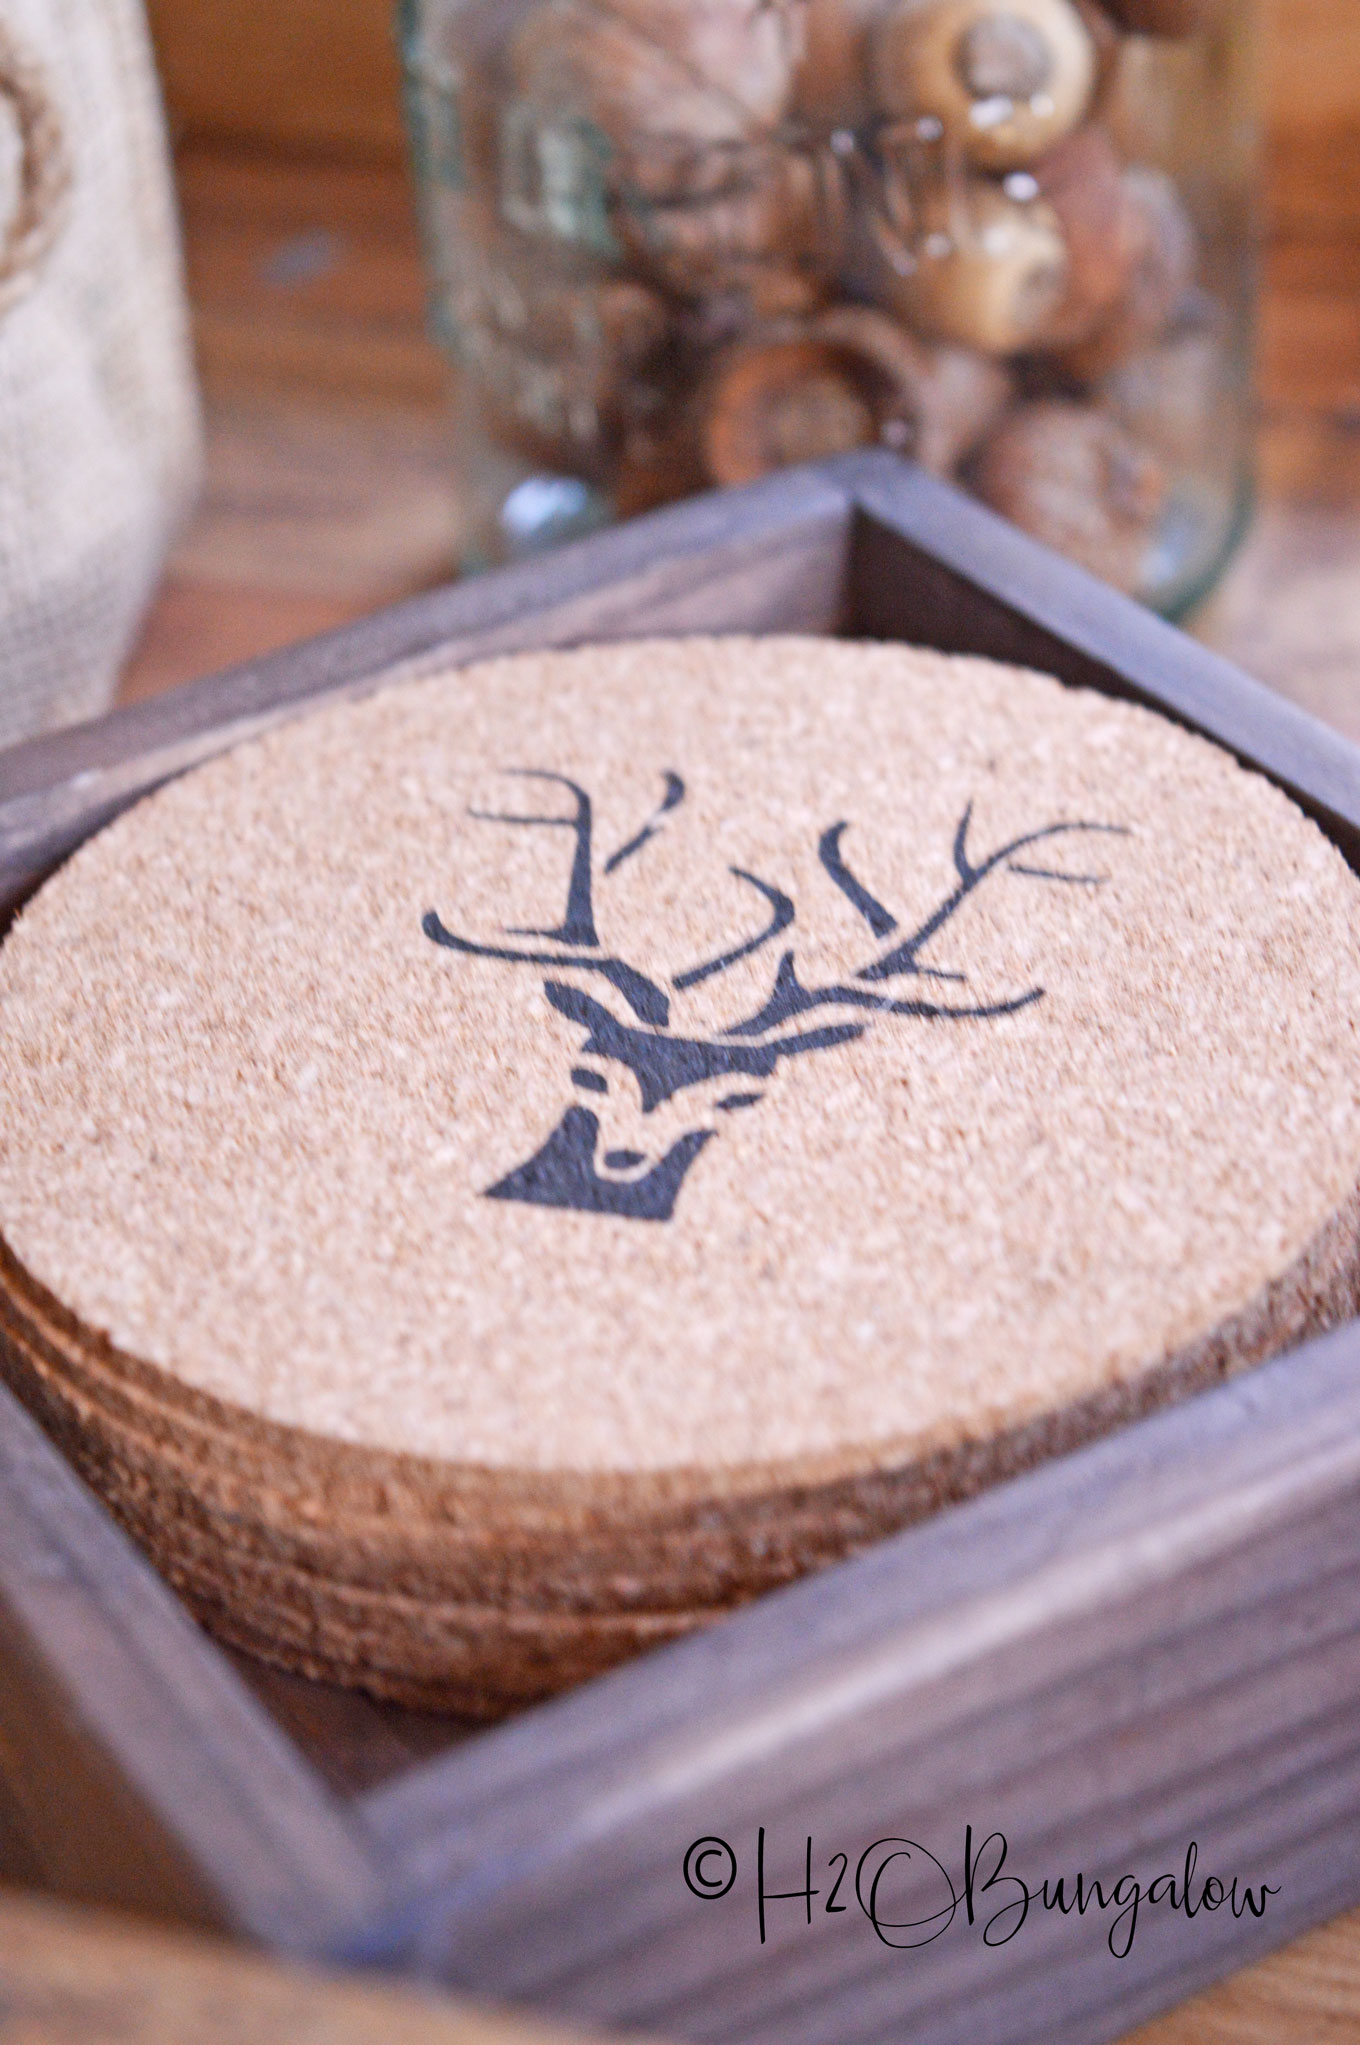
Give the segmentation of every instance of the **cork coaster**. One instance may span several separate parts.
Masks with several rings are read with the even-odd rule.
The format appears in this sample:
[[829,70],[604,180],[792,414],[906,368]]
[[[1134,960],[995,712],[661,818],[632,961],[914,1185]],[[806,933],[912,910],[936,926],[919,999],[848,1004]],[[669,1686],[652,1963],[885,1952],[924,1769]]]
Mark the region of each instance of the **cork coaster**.
[[555,1687],[1161,1402],[1250,1364],[1355,1310],[1360,1165],[1360,893],[1338,853],[1277,789],[1156,715],[1017,670],[905,648],[776,638],[658,642],[513,657],[305,717],[167,787],[92,840],[33,900],[0,952],[0,1365],[208,1621],[261,1653],[411,1698],[487,1709]]

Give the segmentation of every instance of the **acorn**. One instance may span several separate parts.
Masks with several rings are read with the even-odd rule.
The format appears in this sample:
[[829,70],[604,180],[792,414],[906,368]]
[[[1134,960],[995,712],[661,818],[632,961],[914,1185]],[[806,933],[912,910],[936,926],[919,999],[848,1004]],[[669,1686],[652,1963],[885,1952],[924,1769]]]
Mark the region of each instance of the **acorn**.
[[[546,0],[527,17],[509,45],[508,62],[513,89],[526,100],[582,119],[601,135],[635,189],[661,199],[693,198],[703,187],[705,151],[770,135],[789,107],[801,48],[798,7],[789,0],[610,0]],[[720,184],[728,175],[720,161],[711,174]]]
[[872,407],[832,351],[805,337],[747,344],[720,365],[703,399],[702,452],[709,479],[720,485],[745,484],[781,468],[842,453],[871,443],[876,437]]
[[511,44],[510,66],[522,105],[542,104],[560,127],[565,115],[583,122],[605,152],[601,167],[610,230],[628,257],[667,289],[689,298],[742,283],[752,265],[834,264],[840,170],[830,152],[798,150],[774,139],[774,129],[789,107],[801,50],[801,0],[547,0],[528,17]]
[[1089,338],[1057,351],[1055,359],[1064,372],[1079,382],[1097,383],[1121,362],[1147,348],[1166,332],[1193,283],[1198,256],[1195,232],[1172,179],[1163,172],[1137,165],[1123,172],[1122,183],[1130,252],[1125,280],[1110,312]]
[[974,489],[987,504],[1035,537],[1125,592],[1134,593],[1143,582],[1149,552],[1167,503],[1169,482],[1161,464],[1117,423],[1096,408],[1066,400],[1044,399],[1024,404],[1007,416],[984,446],[973,471]]
[[626,519],[704,489],[706,481],[695,436],[691,409],[679,402],[659,407],[654,417],[639,420],[622,435],[611,495],[617,516]]
[[804,53],[807,0],[603,0],[611,13],[629,21],[640,34],[673,53],[688,71],[739,103],[757,129],[772,130],[789,109],[794,81]]
[[681,298],[702,298],[718,290],[747,290],[757,306],[769,312],[794,309],[786,280],[802,274],[807,281],[800,297],[805,305],[819,295],[812,278],[828,276],[834,269],[844,229],[846,202],[840,165],[832,152],[760,144],[727,152],[729,181],[701,197],[655,202],[625,188],[614,216],[615,229],[632,261]]
[[813,337],[839,351],[876,387],[875,410],[878,441],[910,456],[935,474],[948,475],[971,453],[1005,409],[1012,385],[1004,367],[971,349],[924,341],[875,308],[845,303],[821,312],[809,325]]
[[1094,122],[1070,135],[1033,168],[1033,186],[1057,218],[1067,256],[1064,294],[1045,322],[1040,340],[1043,347],[1069,346],[1087,339],[1109,319],[1127,285],[1141,246],[1144,219],[1130,187],[1126,184],[1120,159],[1108,131]]
[[1099,51],[1087,19],[1073,0],[897,0],[874,31],[871,56],[872,90],[875,108],[890,120],[912,122],[922,134],[933,128],[975,166],[998,172],[1034,163],[1080,123],[1090,108],[1099,77]]
[[1127,33],[1174,39],[1186,37],[1204,25],[1208,15],[1208,0],[1100,0],[1106,11],[1119,28]]
[[669,338],[672,319],[658,294],[634,279],[567,280],[534,273],[530,264],[507,267],[495,295],[463,294],[459,318],[463,360],[500,432],[531,459],[580,467],[600,464],[649,388],[646,372]]
[[948,473],[979,440],[1006,405],[1010,382],[1001,368],[967,351],[925,345],[875,308],[846,304],[737,345],[720,359],[701,398],[701,445],[709,479],[719,484],[747,483],[780,468],[875,443],[908,453],[938,473]]
[[579,334],[583,323],[615,378],[623,381],[655,353],[667,336],[670,315],[659,296],[635,279],[607,277],[567,289],[573,324]]
[[958,187],[932,191],[918,208],[914,235],[908,242],[882,220],[875,224],[884,261],[881,288],[908,322],[930,336],[1000,356],[1037,346],[1062,303],[1067,289],[1069,259],[1058,215],[1043,199],[1017,200],[986,179],[969,179]]
[[738,275],[729,275],[699,299],[675,304],[674,327],[679,346],[690,361],[714,358],[754,332],[776,326],[786,330],[815,311],[825,298],[825,286],[805,270],[771,263],[752,266]]

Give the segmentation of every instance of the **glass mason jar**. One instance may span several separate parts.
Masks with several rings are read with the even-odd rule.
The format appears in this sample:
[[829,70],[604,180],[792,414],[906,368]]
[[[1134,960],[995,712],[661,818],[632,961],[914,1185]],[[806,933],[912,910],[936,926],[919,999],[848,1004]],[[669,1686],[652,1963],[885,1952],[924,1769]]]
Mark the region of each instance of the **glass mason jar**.
[[1242,526],[1249,493],[1255,131],[1250,0],[402,0],[408,110],[439,333],[461,370],[460,462],[478,563],[512,558],[707,485],[743,483],[795,462],[874,443],[909,453],[1117,585],[1176,615],[1208,589]]

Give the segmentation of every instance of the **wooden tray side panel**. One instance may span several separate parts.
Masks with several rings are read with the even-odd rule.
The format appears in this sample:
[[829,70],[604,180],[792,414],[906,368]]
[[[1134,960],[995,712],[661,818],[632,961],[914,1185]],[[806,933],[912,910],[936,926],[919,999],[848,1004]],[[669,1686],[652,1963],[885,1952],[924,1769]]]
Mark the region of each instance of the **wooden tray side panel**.
[[381,1909],[385,1875],[364,1834],[253,1700],[218,1650],[205,1638],[7,1390],[0,1386],[0,1779],[8,1833],[5,1872],[71,1896],[233,1930],[287,1950],[316,1951],[352,1936]]
[[[366,1800],[367,1817],[416,1885],[395,1940],[459,1985],[602,2024],[732,2045],[872,2045],[909,2032],[915,2045],[1096,2045],[1360,1897],[1360,1710],[1360,1329],[1354,1324],[1291,1358],[1026,1477],[483,1739]],[[1035,1910],[1022,1935],[996,1949],[963,1926],[907,1954],[880,1943],[858,1909],[806,1923],[801,1902],[771,1905],[769,1944],[758,1946],[752,1873],[759,1825],[768,1828],[773,1890],[798,1886],[809,1833],[826,1893],[830,1858],[890,1836],[918,1842],[949,1863],[959,1885],[965,1824],[1008,1838],[1010,1868],[1032,1879],[1179,1872],[1194,1838],[1204,1873],[1279,1886],[1263,1917],[1147,1910],[1130,1956],[1116,1961],[1103,1945],[1112,1918]],[[739,1883],[722,1903],[698,1902],[681,1879],[685,1848],[704,1834],[728,1839],[738,1854]],[[928,1915],[941,1899],[935,1879],[895,1888],[893,1915]]]
[[1217,741],[1245,763],[1269,774],[1323,825],[1353,866],[1360,867],[1360,750],[1322,723],[1134,602],[1105,586],[957,491],[891,457],[870,452],[827,465],[854,497],[859,513],[852,544],[847,610],[848,629],[857,636],[906,639],[1039,668],[1068,682],[1147,704]]

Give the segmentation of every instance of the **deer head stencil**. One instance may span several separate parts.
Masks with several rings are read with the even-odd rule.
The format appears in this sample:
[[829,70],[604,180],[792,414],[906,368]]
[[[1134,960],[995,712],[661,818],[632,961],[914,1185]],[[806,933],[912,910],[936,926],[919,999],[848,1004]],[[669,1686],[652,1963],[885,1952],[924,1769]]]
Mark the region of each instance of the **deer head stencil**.
[[[964,808],[953,838],[954,885],[911,931],[853,873],[842,850],[848,822],[829,824],[817,841],[820,864],[879,948],[843,982],[804,984],[791,946],[780,950],[768,996],[756,1010],[710,1035],[690,1035],[672,1025],[674,1000],[775,943],[795,922],[795,903],[776,883],[737,866],[728,870],[760,899],[764,920],[748,939],[662,983],[610,951],[597,934],[593,805],[587,791],[567,776],[544,769],[516,768],[515,778],[561,787],[572,805],[566,814],[468,810],[479,822],[567,833],[570,855],[564,914],[553,928],[505,930],[501,936],[530,943],[478,941],[449,929],[432,908],[421,924],[429,940],[458,954],[547,970],[542,989],[549,1006],[586,1032],[580,1050],[635,1082],[644,1116],[701,1082],[731,1080],[733,1089],[716,1099],[715,1115],[754,1108],[779,1064],[859,1039],[882,1018],[936,1023],[1001,1020],[1041,1002],[1045,989],[1036,985],[994,1001],[969,1001],[966,974],[928,961],[925,956],[972,894],[998,876],[1086,889],[1099,888],[1108,876],[1053,868],[1039,848],[1086,834],[1126,835],[1121,826],[1088,821],[1054,821],[1025,832],[979,857],[969,848],[973,804]],[[685,1177],[717,1127],[695,1126],[656,1158],[630,1149],[597,1154],[601,1123],[589,1106],[574,1100],[537,1152],[484,1190],[488,1198],[639,1220],[670,1221]],[[681,776],[667,769],[661,802],[640,829],[606,858],[599,872],[605,880],[646,848],[687,794]],[[570,1075],[580,1093],[601,1095],[611,1082],[595,1067],[577,1066]]]

